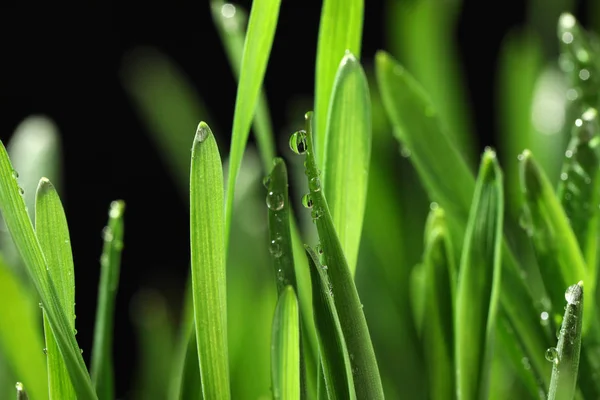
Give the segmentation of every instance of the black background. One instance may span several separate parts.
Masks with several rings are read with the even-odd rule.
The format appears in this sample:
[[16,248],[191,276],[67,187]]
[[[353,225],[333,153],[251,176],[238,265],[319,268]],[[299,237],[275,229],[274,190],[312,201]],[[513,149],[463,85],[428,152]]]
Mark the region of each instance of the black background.
[[[138,45],[154,45],[173,57],[194,82],[224,132],[230,131],[235,98],[235,83],[210,16],[209,3],[177,0],[158,2],[138,1],[58,3],[3,2],[0,11],[0,139],[7,141],[20,120],[33,113],[46,114],[56,121],[63,136],[66,172],[63,198],[69,222],[76,269],[76,291],[78,339],[88,362],[91,347],[102,232],[110,200],[121,198],[127,202],[125,247],[116,322],[115,346],[117,381],[120,396],[126,392],[136,360],[134,337],[129,319],[129,301],[140,287],[183,286],[188,258],[188,212],[119,83],[118,71],[121,60],[127,51]],[[523,24],[526,12],[524,2],[485,2],[466,0],[456,33],[481,146],[492,145],[495,126],[493,87],[497,55],[501,40],[510,28]],[[321,2],[284,0],[266,79],[266,86],[276,133],[285,136],[286,104],[295,95],[312,96],[315,53]],[[371,60],[376,49],[385,48],[382,0],[367,0],[362,59]],[[165,284],[164,276],[172,276],[175,280]],[[251,1],[239,1],[248,10]]]

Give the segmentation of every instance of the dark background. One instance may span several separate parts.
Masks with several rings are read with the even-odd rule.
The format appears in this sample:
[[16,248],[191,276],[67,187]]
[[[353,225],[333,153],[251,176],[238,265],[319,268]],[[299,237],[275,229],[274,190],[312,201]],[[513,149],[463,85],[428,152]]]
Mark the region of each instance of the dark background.
[[[138,45],[154,45],[172,57],[189,76],[208,104],[211,114],[225,132],[230,131],[235,98],[235,83],[210,16],[208,3],[177,1],[150,2],[138,0],[117,3],[39,4],[22,1],[3,4],[0,8],[0,137],[5,143],[19,122],[29,114],[40,113],[50,116],[58,125],[64,141],[65,184],[63,198],[69,222],[76,269],[76,291],[78,338],[87,362],[90,356],[101,246],[101,231],[106,221],[109,202],[120,197],[127,202],[125,247],[117,309],[115,340],[117,382],[120,395],[126,391],[136,359],[134,335],[129,318],[129,301],[140,287],[183,286],[189,255],[188,212],[119,83],[118,71],[121,60],[127,51]],[[524,23],[526,12],[524,2],[485,2],[466,0],[456,33],[481,146],[492,145],[496,122],[493,110],[495,69],[500,42],[508,30]],[[294,96],[312,97],[317,33],[321,2],[284,0],[266,79],[266,85],[276,134],[285,135],[287,105]],[[382,0],[367,0],[362,57],[369,63],[377,49],[385,48]],[[238,2],[249,10],[251,1]],[[174,280],[165,283],[164,276],[173,276]]]

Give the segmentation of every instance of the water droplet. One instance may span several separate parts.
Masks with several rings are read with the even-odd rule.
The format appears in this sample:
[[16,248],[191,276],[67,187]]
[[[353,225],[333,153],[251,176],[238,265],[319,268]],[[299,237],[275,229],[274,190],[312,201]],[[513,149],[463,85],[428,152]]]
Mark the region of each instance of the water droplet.
[[321,217],[321,213],[320,210],[316,209],[313,209],[311,212],[311,217],[313,218],[313,222],[314,222]]
[[546,360],[547,360],[554,363],[558,365],[559,361],[559,357],[557,349],[555,347],[551,347],[546,350],[545,355]]
[[74,329],[74,335],[77,335],[78,334],[78,330],[76,329]]
[[19,187],[19,193],[22,195],[24,195],[24,189],[21,187]]
[[101,265],[104,266],[108,265],[109,261],[109,258],[107,254],[102,254],[100,260]]
[[284,198],[283,194],[274,192],[269,192],[266,198],[266,201],[268,208],[274,211],[277,211],[281,210],[284,206]]
[[565,155],[566,158],[570,158],[574,155],[573,154],[572,150],[566,150]]
[[38,305],[40,309],[43,309],[43,305],[40,301],[38,304]]
[[205,123],[201,122],[198,124],[196,132],[195,139],[198,142],[203,142],[209,135],[209,131],[208,127]]
[[310,194],[305,194],[302,198],[302,205],[306,208],[312,208],[313,206],[313,202],[312,198]]
[[572,101],[576,100],[579,96],[578,92],[576,89],[572,88],[567,90],[566,96],[568,100]]
[[570,44],[573,40],[573,36],[571,32],[564,32],[561,39],[566,44]]
[[321,244],[319,242],[316,247],[316,252],[320,255],[324,253],[323,248]]
[[83,354],[83,349],[80,348],[80,354]]
[[269,251],[273,257],[277,258],[281,257],[282,253],[281,245],[280,244],[280,240],[275,239],[271,241],[269,247]]
[[48,352],[47,348],[43,348],[43,353],[45,354],[49,353]]
[[569,286],[565,292],[565,298],[566,300],[569,305],[578,305],[580,301],[580,299],[582,295],[582,288],[580,284],[577,284]]
[[545,311],[540,314],[541,323],[543,326],[547,326],[549,323],[549,313]]
[[284,280],[284,274],[282,269],[278,269],[277,273],[277,277],[278,281],[283,282]]
[[226,3],[225,5],[224,3],[221,9],[221,13],[224,18],[231,18],[235,15],[236,11],[236,7],[232,4],[230,3]]
[[412,153],[411,152],[405,145],[401,146],[400,151],[401,156],[405,158],[409,158],[410,157]]
[[19,175],[17,171],[15,170],[13,170],[12,175],[13,178],[15,179],[19,178]]
[[264,177],[262,181],[263,185],[268,190],[271,183],[271,177],[272,176],[268,175]]
[[102,236],[105,242],[110,242],[112,241],[114,236],[113,235],[112,229],[108,226],[105,226],[102,231]]
[[289,141],[289,145],[291,150],[297,154],[304,154],[307,149],[307,144],[306,133],[303,129],[292,134]]
[[430,205],[430,210],[433,211],[437,210],[439,207],[438,203],[434,202],[431,202]]
[[321,187],[321,183],[319,178],[318,177],[314,177],[309,180],[309,188],[312,192],[316,192],[320,191]]
[[531,369],[531,365],[528,358],[527,357],[523,357],[521,360],[522,363],[525,370],[529,370]]
[[564,172],[562,172],[560,176],[560,179],[564,181],[566,181],[568,178],[568,173]]
[[326,265],[322,265],[322,269],[326,271],[327,269],[328,271],[328,266]]
[[585,69],[581,69],[579,72],[579,78],[584,81],[588,80],[590,78],[590,74],[589,70]]
[[583,124],[583,123],[582,119],[579,118],[575,120],[575,124],[577,127],[581,127]]

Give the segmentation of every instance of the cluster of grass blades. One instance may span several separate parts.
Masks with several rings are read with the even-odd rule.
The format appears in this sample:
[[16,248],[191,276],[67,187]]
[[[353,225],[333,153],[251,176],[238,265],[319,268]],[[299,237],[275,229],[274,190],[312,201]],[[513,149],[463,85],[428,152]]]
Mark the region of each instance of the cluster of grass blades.
[[[558,22],[561,67],[564,73],[568,143],[561,151],[559,177],[548,176],[556,159],[535,153],[544,139],[511,113],[513,131],[506,147],[519,150],[501,162],[501,155],[486,147],[475,174],[469,140],[450,131],[468,123],[450,116],[457,88],[428,93],[392,55],[382,51],[375,55],[374,78],[366,73],[359,58],[365,2],[358,0],[326,0],[323,4],[316,65],[315,112],[306,113],[303,127],[289,137],[289,163],[295,168],[303,163],[305,179],[300,184],[290,179],[286,163],[276,152],[265,95],[261,91],[279,14],[280,0],[254,0],[245,31],[246,16],[240,8],[215,0],[211,6],[238,84],[228,168],[224,173],[217,137],[205,122],[199,122],[193,140],[186,140],[191,127],[184,123],[180,135],[173,136],[150,81],[155,82],[171,103],[187,105],[177,109],[179,122],[197,120],[197,113],[204,115],[202,103],[186,90],[184,79],[160,53],[146,50],[143,57],[158,60],[151,71],[133,62],[124,74],[129,92],[141,112],[152,120],[153,137],[164,147],[164,154],[190,205],[190,275],[175,356],[168,360],[171,376],[149,377],[170,400],[249,398],[255,371],[268,370],[267,396],[277,399],[379,399],[400,397],[389,380],[397,379],[407,386],[406,398],[454,399],[504,398],[508,395],[556,400],[600,398],[600,254],[600,55],[599,41],[569,14],[562,14]],[[76,340],[74,270],[68,226],[58,191],[48,178],[41,179],[34,193],[18,185],[34,176],[58,175],[56,134],[46,121],[37,121],[32,139],[16,134],[12,150],[0,145],[0,210],[11,240],[1,239],[0,277],[0,367],[10,369],[18,399],[115,399],[112,347],[113,319],[124,231],[124,201],[112,202],[105,231],[91,367],[89,373]],[[267,207],[261,206],[270,265],[266,302],[251,305],[255,318],[242,314],[230,319],[232,292],[245,286],[227,275],[239,273],[236,242],[235,194],[241,197],[239,182],[251,125],[258,142]],[[395,216],[385,161],[377,152],[388,143],[375,117],[385,115],[404,157],[414,168],[425,192],[414,199],[429,206],[429,215],[422,221],[424,240],[407,231],[411,223],[407,217],[380,237],[373,222]],[[383,312],[363,306],[360,270],[385,274],[389,288],[401,277],[400,291]],[[402,374],[391,368],[377,342],[382,330],[398,340],[404,354],[391,355]],[[269,347],[248,348],[235,324],[251,333],[258,320],[264,323],[259,335]],[[394,248],[409,254],[411,246],[424,249],[415,265],[407,266],[408,256],[397,265]],[[43,131],[45,163],[23,161],[40,138]],[[295,215],[290,185],[309,191],[297,199],[303,211]],[[421,9],[417,17],[435,21],[435,10]],[[370,247],[360,243],[365,235],[380,238]],[[371,321],[382,321],[395,329],[373,328]],[[367,264],[358,249],[366,249],[374,254]],[[314,229],[302,229],[302,220],[313,222]],[[429,38],[440,48],[442,34]],[[414,54],[408,58],[417,65],[423,62]],[[20,178],[14,166],[27,170]],[[515,45],[509,50],[518,54],[523,50]],[[434,66],[421,74],[435,74]],[[515,86],[508,82],[506,96]]]

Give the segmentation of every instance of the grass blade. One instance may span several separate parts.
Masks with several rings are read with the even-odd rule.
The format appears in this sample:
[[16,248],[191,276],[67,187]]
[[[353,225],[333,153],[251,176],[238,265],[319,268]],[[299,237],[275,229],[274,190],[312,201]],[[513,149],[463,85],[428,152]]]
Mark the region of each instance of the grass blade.
[[453,320],[455,313],[454,306],[455,302],[456,272],[451,244],[443,210],[435,207],[431,212],[427,222],[425,237],[425,249],[424,264],[425,268],[424,313],[427,317],[422,319],[423,327],[422,332],[424,353],[428,374],[431,399],[453,399],[456,393],[454,375],[454,325]]
[[192,149],[192,155],[190,179],[190,202],[191,262],[193,296],[195,321],[203,396],[207,398],[230,398],[229,372],[227,344],[225,261],[225,254],[223,218],[223,175],[220,156],[215,139],[208,125],[201,121],[198,127]]
[[323,168],[325,163],[326,129],[334,84],[339,65],[347,50],[360,59],[364,12],[364,0],[324,0],[322,8],[319,30],[317,49],[315,79],[315,149],[318,153],[316,159],[320,162],[319,167]]
[[370,97],[367,79],[359,62],[351,53],[347,53],[342,60],[335,78],[327,122],[323,174],[323,189],[330,208],[331,215],[352,275],[355,273],[365,210],[371,149],[371,118]]
[[[220,0],[212,0],[211,5],[212,15],[236,79],[239,80],[245,36],[245,29],[247,21],[247,13],[239,6],[235,6],[230,3],[226,3]],[[271,162],[275,156],[275,150],[273,130],[266,96],[263,89],[260,94],[256,107],[253,125],[255,135],[265,171],[269,170],[271,166]]]
[[298,135],[305,141],[306,157],[306,174],[309,180],[310,195],[314,205],[311,213],[316,225],[328,271],[329,278],[336,298],[336,307],[350,356],[357,398],[379,399],[383,398],[383,391],[379,371],[362,306],[351,274],[334,227],[332,218],[325,198],[322,191],[312,140],[312,113],[306,113],[306,135]]
[[26,390],[25,392],[24,386],[21,382],[17,382],[15,386],[17,393],[17,400],[28,400],[28,396]]
[[[55,286],[58,296],[58,301],[64,313],[67,317],[70,329],[75,332],[75,292],[74,269],[68,226],[62,205],[56,189],[47,178],[41,178],[36,194],[35,219],[35,230],[48,267],[48,273]],[[65,361],[59,349],[45,311],[44,313],[44,328],[46,339],[49,390],[50,398],[75,399],[76,395],[74,388],[70,381]]]
[[425,275],[426,271],[426,265],[419,263],[413,267],[410,273],[410,283],[409,285],[410,291],[409,295],[412,309],[412,314],[416,331],[420,339],[423,332],[423,323],[425,315],[426,289],[427,284]]
[[[541,269],[542,277],[552,304],[552,313],[559,313],[564,293],[564,288],[568,286],[567,282],[577,282],[581,280],[587,280],[584,260],[566,215],[554,193],[548,179],[539,167],[530,151],[525,150],[520,157],[521,177],[522,190],[526,201],[525,215],[527,228],[531,237]],[[591,303],[585,313],[591,321],[593,314],[591,314]]]
[[252,5],[247,32],[245,40],[235,107],[230,149],[225,218],[225,248],[228,249],[229,237],[233,208],[235,185],[241,164],[256,106],[266,70],[276,28],[281,0],[255,0]]
[[31,305],[32,300],[28,288],[19,279],[14,270],[8,267],[4,260],[0,258],[0,326],[8,328],[0,329],[0,344],[3,356],[16,377],[27,386],[30,393],[36,399],[48,399],[48,391],[46,361],[42,351],[44,346],[39,325],[39,311],[35,304]]
[[319,384],[319,395],[330,400],[339,399],[356,399],[349,356],[337,311],[334,302],[333,293],[329,285],[327,274],[319,262],[317,256],[311,248],[305,245],[310,267],[311,279],[313,289],[313,307],[315,311],[315,323],[319,340],[320,366],[319,376],[324,378]]
[[501,267],[500,261],[503,220],[503,191],[502,176],[493,151],[488,150],[483,155],[472,203],[461,260],[460,273],[458,282],[455,324],[456,328],[455,349],[456,353],[457,397],[461,399],[487,398],[489,394],[489,371],[491,367],[491,356],[499,291]]
[[298,304],[297,299],[292,286],[288,285],[280,293],[275,312],[272,328],[272,348],[271,350],[273,395],[275,399],[300,399],[301,388],[300,381],[300,324]]
[[570,400],[575,397],[579,364],[582,336],[582,322],[584,305],[582,304],[584,299],[583,290],[583,282],[579,282],[578,284],[570,286],[565,293],[565,297],[567,301],[557,348],[550,348],[547,352],[547,356],[553,363],[553,367],[548,400]]
[[121,255],[123,244],[124,227],[123,216],[126,204],[121,200],[111,202],[108,223],[103,233],[104,245],[101,260],[101,275],[99,284],[98,301],[91,364],[91,379],[99,399],[114,399],[114,378],[112,352],[115,300],[119,282]]

